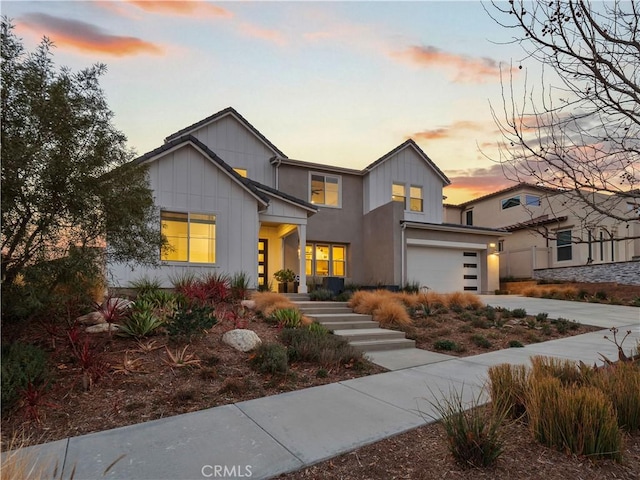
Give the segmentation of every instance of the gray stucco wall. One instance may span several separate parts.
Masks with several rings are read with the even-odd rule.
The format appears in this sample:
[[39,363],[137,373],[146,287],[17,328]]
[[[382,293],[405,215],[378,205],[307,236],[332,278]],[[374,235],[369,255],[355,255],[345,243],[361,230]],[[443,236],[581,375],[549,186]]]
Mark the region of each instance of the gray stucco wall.
[[[363,232],[363,207],[362,176],[343,174],[327,173],[340,176],[342,184],[342,203],[340,208],[319,207],[319,211],[308,219],[307,228],[307,243],[338,243],[347,245],[347,278],[353,283],[363,283],[367,281],[361,266],[365,263],[362,244]],[[303,200],[309,201],[309,168],[303,168],[287,165],[280,165],[278,189]],[[322,172],[321,168],[312,170]]]
[[400,221],[403,215],[403,206],[397,202],[390,202],[364,215],[364,231],[363,242],[364,250],[367,260],[363,265],[363,278],[362,283],[369,285],[383,284],[388,285],[401,285],[401,234]]
[[634,285],[640,285],[640,261],[633,261],[629,262],[619,262],[602,264],[568,267],[564,267],[534,270],[534,279],[556,280],[586,282],[598,283],[599,282],[616,282],[621,284]]

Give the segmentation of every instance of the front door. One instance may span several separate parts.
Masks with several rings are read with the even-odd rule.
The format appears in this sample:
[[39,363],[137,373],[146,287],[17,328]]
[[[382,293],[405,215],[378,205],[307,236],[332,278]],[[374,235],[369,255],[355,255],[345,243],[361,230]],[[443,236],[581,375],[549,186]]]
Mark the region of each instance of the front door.
[[268,285],[268,239],[259,239],[258,244],[258,289],[266,288]]

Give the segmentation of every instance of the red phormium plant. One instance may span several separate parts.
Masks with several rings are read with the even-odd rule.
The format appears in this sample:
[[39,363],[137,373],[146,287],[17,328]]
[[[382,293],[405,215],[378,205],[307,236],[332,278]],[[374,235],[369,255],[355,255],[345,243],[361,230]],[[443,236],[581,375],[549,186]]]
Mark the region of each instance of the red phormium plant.
[[37,386],[30,382],[29,382],[24,390],[21,391],[25,417],[30,421],[41,423],[41,414],[40,409],[43,407],[58,408],[58,405],[46,400],[47,391],[49,384],[47,383]]

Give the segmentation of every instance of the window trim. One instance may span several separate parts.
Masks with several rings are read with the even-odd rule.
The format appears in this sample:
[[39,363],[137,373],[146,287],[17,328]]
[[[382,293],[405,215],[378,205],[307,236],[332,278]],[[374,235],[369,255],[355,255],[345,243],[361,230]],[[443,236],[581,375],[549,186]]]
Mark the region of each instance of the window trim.
[[[163,221],[162,216],[163,213],[170,213],[187,215],[187,260],[164,260],[162,257],[163,253],[161,249],[159,253],[161,263],[168,265],[183,265],[214,266],[217,264],[218,252],[218,234],[217,230],[219,217],[218,213],[209,211],[188,211],[179,209],[167,208],[160,208],[160,227],[162,232],[162,225]],[[213,240],[213,250],[214,262],[194,262],[190,260],[191,252],[191,235],[190,231],[191,215],[208,215],[213,216],[213,224],[215,228]]]
[[[409,190],[409,211],[415,213],[424,213],[424,190],[422,186],[416,185],[410,185]],[[420,210],[414,210],[412,204],[414,199],[420,199]],[[420,197],[415,197],[411,194],[413,189],[418,189],[419,191]]]
[[[395,202],[402,203],[403,205],[403,210],[407,210],[407,196],[406,185],[405,183],[397,182],[393,181],[392,184],[391,200]],[[394,194],[394,187],[401,187],[403,193],[402,198],[402,202],[399,201],[401,200],[394,198],[396,197],[400,198],[400,196]]]
[[[569,261],[573,260],[573,249],[572,251],[573,243],[571,240],[572,236],[572,229],[566,229],[564,230],[558,230],[556,233],[556,262],[560,262]],[[561,248],[566,250],[567,249],[569,250],[569,254],[567,258],[560,259],[560,250]],[[561,245],[560,243],[560,234],[564,234],[568,232],[569,236],[568,243],[565,239]]]
[[[309,203],[319,207],[328,208],[336,208],[338,209],[342,208],[342,175],[337,175],[314,171],[308,171],[308,193]],[[325,202],[326,200],[326,178],[328,177],[337,179],[338,189],[338,204],[334,205],[323,203],[316,203],[312,201],[312,180],[313,176],[321,176],[324,178],[325,192]]]
[[541,202],[542,198],[538,195],[525,193],[524,196],[524,205],[527,207],[537,207],[541,206]]

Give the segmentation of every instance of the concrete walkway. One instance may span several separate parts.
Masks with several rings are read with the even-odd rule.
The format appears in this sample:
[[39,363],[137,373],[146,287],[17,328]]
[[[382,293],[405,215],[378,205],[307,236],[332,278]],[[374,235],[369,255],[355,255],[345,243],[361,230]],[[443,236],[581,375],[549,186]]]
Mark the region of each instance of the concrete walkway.
[[[465,358],[433,357],[434,363],[268,397],[62,440],[25,449],[31,460],[47,461],[58,466],[58,476],[68,479],[75,467],[75,480],[104,478],[137,480],[141,479],[268,478],[304,467],[433,421],[436,415],[432,405],[453,389],[462,391],[465,399],[482,396],[488,367],[499,363],[527,364],[532,355],[550,355],[592,363],[599,360],[599,353],[617,359],[617,348],[602,337],[609,331],[603,331]],[[606,328],[613,326],[633,332],[624,346],[628,352],[640,337],[640,308],[566,302],[507,296],[488,296],[483,299],[491,305],[526,309],[529,314],[547,312],[551,318],[559,316]],[[104,469],[117,460],[114,464],[103,477]]]

